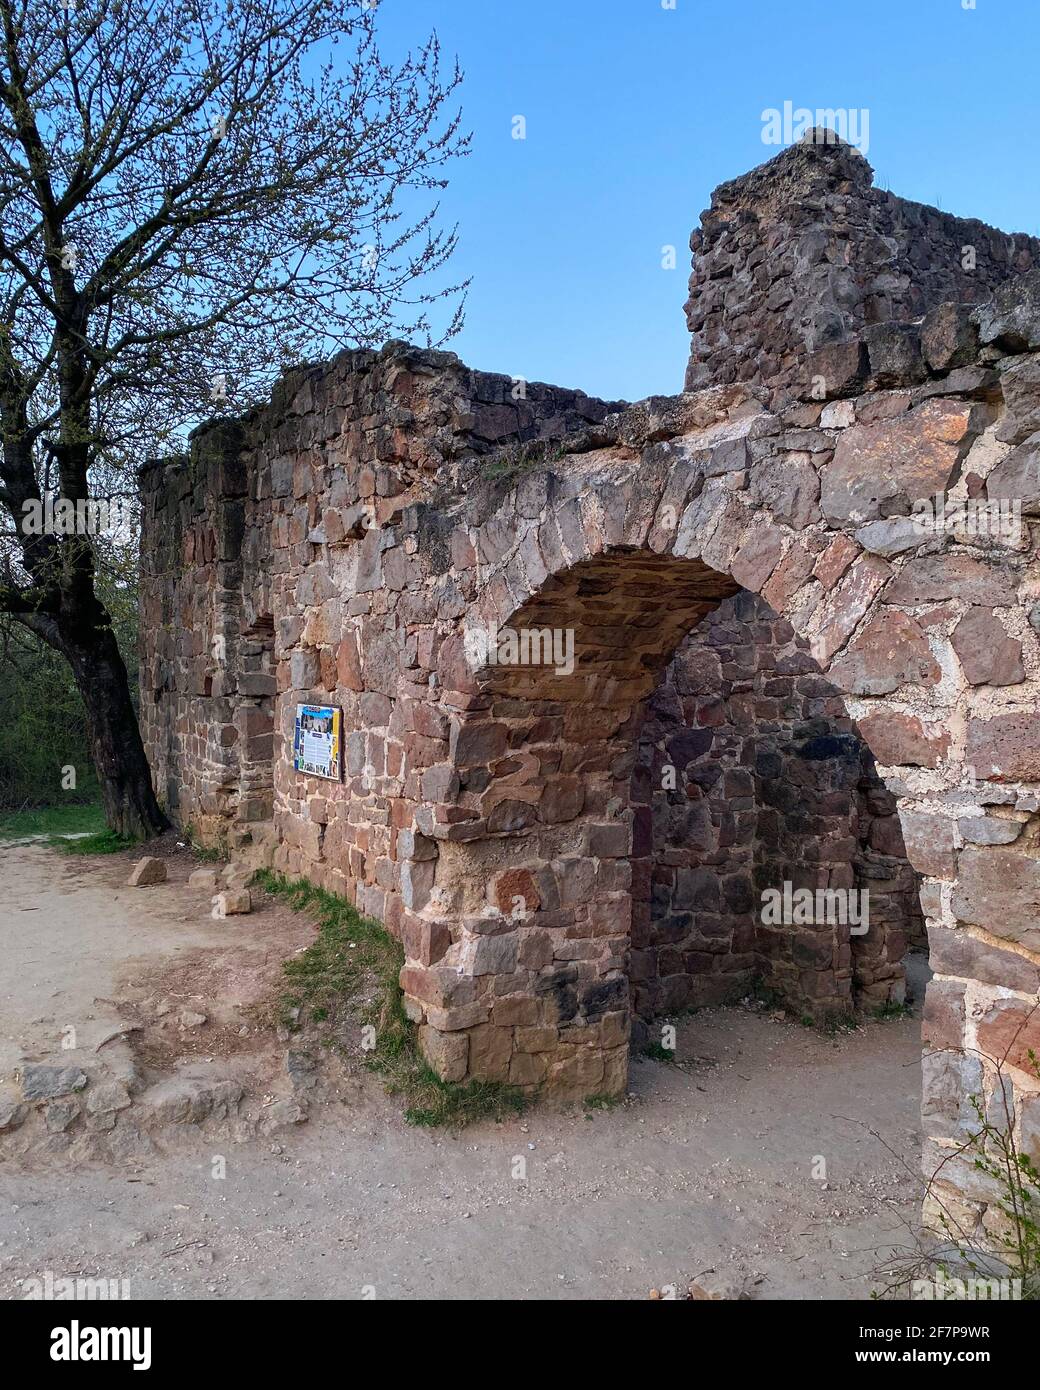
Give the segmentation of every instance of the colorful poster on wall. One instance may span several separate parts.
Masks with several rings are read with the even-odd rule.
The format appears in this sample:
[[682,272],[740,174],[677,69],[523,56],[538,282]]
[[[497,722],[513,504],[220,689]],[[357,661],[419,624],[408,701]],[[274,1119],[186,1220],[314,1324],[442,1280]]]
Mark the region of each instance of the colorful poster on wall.
[[342,772],[341,750],[342,711],[333,707],[297,705],[294,739],[294,769],[299,772],[339,782]]

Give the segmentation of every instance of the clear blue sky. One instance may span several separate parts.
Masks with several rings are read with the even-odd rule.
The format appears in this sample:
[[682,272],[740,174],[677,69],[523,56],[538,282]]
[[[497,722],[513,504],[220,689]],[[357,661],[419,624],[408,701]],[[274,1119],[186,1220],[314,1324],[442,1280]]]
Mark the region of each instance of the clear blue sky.
[[[779,152],[762,142],[762,111],[790,101],[796,106],[869,110],[869,157],[879,187],[1008,229],[1040,234],[1040,0],[977,0],[974,10],[954,0],[679,0],[671,10],[652,0],[379,0],[379,26],[387,56],[435,28],[447,53],[458,55],[465,71],[462,104],[474,152],[456,167],[442,206],[462,232],[455,274],[473,276],[466,326],[450,346],[472,366],[627,399],[680,390],[688,345],[682,310],[689,271],[688,237],[715,186]],[[661,247],[676,246],[677,269],[661,269]],[[526,140],[511,138],[516,115],[526,117]]]

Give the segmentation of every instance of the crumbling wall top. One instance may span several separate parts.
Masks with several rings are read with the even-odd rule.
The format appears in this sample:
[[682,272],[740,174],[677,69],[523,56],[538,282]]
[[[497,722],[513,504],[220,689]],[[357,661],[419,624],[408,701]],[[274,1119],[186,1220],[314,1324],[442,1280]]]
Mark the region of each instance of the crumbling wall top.
[[685,388],[735,381],[764,383],[782,397],[802,377],[808,355],[874,324],[915,321],[944,301],[975,304],[989,297],[998,286],[1040,264],[1040,241],[1024,234],[1006,234],[976,219],[961,218],[873,187],[873,170],[863,155],[830,132],[809,131],[803,140],[752,171],[719,187],[690,240],[694,258],[686,315],[692,338]]

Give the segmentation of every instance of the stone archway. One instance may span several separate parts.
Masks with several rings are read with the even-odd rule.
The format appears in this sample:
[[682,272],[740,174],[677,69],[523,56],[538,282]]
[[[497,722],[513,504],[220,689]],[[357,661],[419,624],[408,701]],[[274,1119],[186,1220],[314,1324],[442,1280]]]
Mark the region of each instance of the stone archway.
[[[429,844],[424,883],[412,877],[413,908],[438,916],[445,949],[434,978],[447,989],[445,1013],[428,1011],[423,1037],[428,1054],[457,1079],[472,1075],[576,1096],[623,1089],[627,1073],[633,923],[641,901],[639,876],[650,851],[646,819],[630,794],[646,702],[680,643],[711,609],[738,591],[734,581],[700,562],[622,546],[581,562],[553,576],[502,625],[472,625],[464,630],[479,712],[455,726],[450,744],[458,788],[459,836]],[[767,930],[769,949],[759,954],[754,942],[735,942],[799,1014],[829,1020],[852,1007],[854,923],[815,916]],[[854,885],[848,858],[838,866],[807,865],[790,886],[844,897]],[[696,873],[692,905],[718,914],[719,879],[708,869]],[[432,1020],[461,1023],[478,1018],[470,1027],[437,1029]]]
[[452,1071],[459,1074],[465,1050],[468,1072],[527,1085],[544,1083],[568,1094],[618,1091],[626,1083],[629,1024],[627,963],[632,917],[633,815],[628,796],[636,758],[635,732],[643,703],[687,631],[735,585],[703,564],[649,551],[612,550],[587,558],[553,576],[500,625],[470,625],[465,633],[481,712],[453,730],[450,750],[459,785],[457,809],[470,817],[464,838],[440,842],[435,877],[429,886],[434,910],[458,913],[458,931],[443,959],[452,998],[477,1013],[489,997],[481,982],[489,975],[494,996],[485,1020],[465,1036],[426,1038],[428,1048],[450,1049]]
[[[963,833],[977,837],[967,858],[985,860],[1000,837],[1024,830],[1030,805],[1007,795],[1015,817],[966,816],[965,763],[990,748],[985,777],[1006,782],[1017,774],[998,765],[1018,715],[986,717],[971,681],[949,659],[964,610],[984,606],[1006,643],[1029,649],[1030,685],[1036,681],[1035,637],[1016,614],[1029,557],[1007,546],[985,555],[946,532],[928,537],[897,511],[932,485],[953,485],[971,451],[990,452],[999,409],[980,395],[888,402],[891,420],[873,397],[825,408],[817,428],[786,425],[750,390],[734,386],[636,407],[551,466],[527,466],[507,487],[475,481],[451,520],[454,567],[471,572],[473,599],[440,646],[438,701],[448,734],[448,760],[425,773],[413,840],[406,839],[403,989],[429,1059],[444,1076],[504,1079],[575,1095],[624,1087],[628,1033],[626,964],[633,827],[624,788],[631,769],[632,719],[684,632],[738,585],[761,596],[808,639],[814,659],[839,690],[897,797],[913,864],[928,878],[921,892],[926,909],[940,899]],[[472,658],[473,634],[573,634],[573,669],[564,661],[483,666]],[[1027,878],[1036,861],[1017,855]]]

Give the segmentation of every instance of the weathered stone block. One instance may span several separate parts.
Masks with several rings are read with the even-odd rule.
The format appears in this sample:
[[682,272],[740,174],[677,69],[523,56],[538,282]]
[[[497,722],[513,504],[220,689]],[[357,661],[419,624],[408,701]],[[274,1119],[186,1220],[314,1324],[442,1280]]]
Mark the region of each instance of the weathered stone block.
[[890,604],[916,606],[958,599],[974,604],[1002,607],[1016,603],[1015,585],[1005,570],[967,556],[952,553],[912,559],[900,568],[886,590],[885,601]]
[[942,879],[953,879],[956,873],[957,855],[957,821],[951,817],[900,807],[899,818],[907,856],[915,869],[921,874]]
[[862,330],[861,338],[867,350],[870,376],[873,383],[879,387],[913,384],[924,380],[927,374],[922,348],[920,329],[915,325],[897,321],[870,324]]
[[1019,353],[1040,347],[1040,268],[1015,277],[997,289],[991,298],[976,308],[972,315],[982,344],[994,344],[1008,352]]
[[1028,854],[1009,849],[968,846],[961,851],[958,863],[958,878],[952,901],[953,911],[959,920],[982,927],[992,935],[1017,942],[1040,954],[1040,861]]
[[492,974],[510,974],[516,969],[519,947],[519,936],[517,932],[509,932],[501,935],[478,937],[473,944],[471,969],[474,976]]
[[165,861],[154,857],[144,857],[136,863],[127,881],[129,887],[149,886],[167,881],[167,866]]
[[43,1100],[65,1096],[83,1089],[88,1083],[88,1076],[78,1067],[59,1067],[41,1064],[25,1064],[19,1069],[18,1076],[22,1097],[26,1101]]
[[483,1024],[472,1029],[469,1035],[470,1048],[469,1061],[470,1072],[475,1076],[494,1081],[507,1081],[513,1054],[513,1034],[510,1028],[497,1027],[491,1024]]
[[591,824],[586,828],[586,852],[591,856],[598,858],[621,858],[628,854],[631,846],[631,828],[626,822]]
[[899,611],[886,608],[873,618],[829,668],[827,677],[841,690],[858,695],[881,695],[889,693],[906,684],[935,685],[941,678],[942,672],[932,653],[926,637],[916,622]]
[[920,719],[893,711],[879,711],[860,720],[859,729],[878,762],[886,766],[913,766],[936,768],[950,746],[950,735],[946,730],[933,726],[925,726]]
[[470,1036],[464,1032],[444,1033],[425,1025],[418,1028],[418,1038],[420,1050],[432,1069],[444,1082],[462,1082],[467,1075],[470,1045]]
[[230,889],[214,896],[213,900],[212,917],[218,920],[224,919],[229,916],[249,914],[252,910],[252,898],[249,889]]
[[1034,995],[1040,992],[1040,965],[1024,956],[1000,948],[964,930],[931,925],[928,931],[930,966],[936,974],[955,976]]
[[826,518],[835,525],[851,522],[860,524],[909,506],[912,501],[946,490],[970,431],[971,406],[957,401],[941,399],[928,401],[901,417],[871,425],[857,425],[843,433],[838,441],[833,461],[823,469],[821,503]]
[[[1040,516],[1040,432],[1031,435],[996,465],[986,478],[986,497],[990,502],[1005,503],[1007,508],[1019,507],[1023,516]],[[1005,513],[1009,530],[1015,523],[1014,512],[1010,509]],[[1001,518],[998,510],[996,519],[999,526]],[[1038,380],[1038,397],[1040,397],[1040,380]]]
[[431,966],[442,960],[452,943],[451,933],[447,924],[439,921],[433,921],[408,915],[405,920],[403,928],[403,942],[407,958],[424,966]]
[[925,1053],[922,1059],[922,1104],[921,1115],[924,1132],[934,1138],[964,1139],[979,1129],[978,1115],[972,1104],[972,1096],[983,1102],[983,1072],[981,1060],[976,1056],[953,1052]]
[[516,868],[499,871],[488,882],[488,898],[506,917],[519,918],[535,912],[541,907],[541,896],[532,873],[528,869]]
[[1001,374],[1001,388],[1004,398],[1005,412],[996,429],[996,436],[998,440],[1016,445],[1023,443],[1040,430],[1040,362],[1033,356],[1008,368]]
[[976,777],[997,782],[1040,782],[1040,723],[1032,712],[1013,712],[988,718],[971,718],[968,727],[966,761],[974,768]]
[[801,398],[819,399],[821,387],[823,398],[828,399],[856,394],[866,382],[869,368],[866,346],[858,337],[847,341],[828,343],[810,355],[805,372],[806,381]]
[[1040,1013],[1034,1001],[1006,998],[993,1000],[979,1019],[976,1030],[979,1050],[989,1059],[1020,1069],[1035,1081],[1039,1081],[1031,1054],[1040,1058]]
[[995,612],[989,608],[978,606],[970,608],[953,631],[951,641],[969,684],[1003,686],[1017,684],[1025,679],[1021,642],[1009,635]]
[[882,558],[866,554],[855,562],[822,603],[808,630],[812,654],[825,668],[854,631],[891,575],[891,568]]
[[925,316],[921,329],[921,346],[927,366],[934,372],[947,372],[953,368],[973,363],[978,355],[979,343],[978,326],[973,322],[971,307],[954,301],[949,301],[936,307]]

